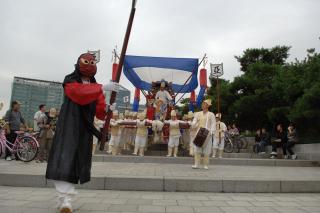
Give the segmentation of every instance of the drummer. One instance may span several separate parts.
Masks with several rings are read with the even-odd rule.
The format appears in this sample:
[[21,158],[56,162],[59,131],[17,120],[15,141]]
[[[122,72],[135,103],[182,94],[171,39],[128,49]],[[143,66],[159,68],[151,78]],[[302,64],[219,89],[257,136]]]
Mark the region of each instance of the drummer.
[[199,168],[201,159],[201,155],[203,155],[203,163],[204,169],[208,170],[209,160],[209,156],[211,152],[212,145],[211,140],[212,136],[215,132],[216,124],[215,116],[214,113],[210,112],[208,108],[212,105],[210,99],[208,99],[202,102],[202,111],[195,113],[194,118],[191,124],[192,126],[196,126],[198,131],[201,128],[205,128],[210,131],[209,132],[205,141],[202,147],[197,147],[199,146],[194,145],[194,159],[195,163],[192,167],[192,168],[197,169]]

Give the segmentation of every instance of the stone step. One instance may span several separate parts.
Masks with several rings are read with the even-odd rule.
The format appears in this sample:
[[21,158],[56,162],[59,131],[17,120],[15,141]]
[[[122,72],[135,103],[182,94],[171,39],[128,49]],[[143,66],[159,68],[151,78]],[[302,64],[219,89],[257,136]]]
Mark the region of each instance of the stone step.
[[[190,192],[216,192],[245,193],[249,192],[253,193],[306,192],[320,192],[320,172],[318,168],[306,167],[292,168],[294,167],[274,167],[215,165],[211,165],[209,170],[198,169],[196,170],[192,169],[190,165],[178,164],[136,163],[94,162],[92,168],[92,174],[91,181],[82,185],[77,185],[77,188],[100,190],[151,191],[167,191]],[[11,162],[0,161],[0,185],[6,186],[25,187],[53,187],[52,181],[46,180],[44,176],[46,168],[46,164]]]
[[[320,167],[320,161],[302,160],[295,160],[273,159],[268,159],[248,158],[248,153],[230,153],[230,155],[235,154],[238,156],[242,156],[242,158],[234,158],[210,159],[210,163],[213,165],[238,165],[259,166],[270,166],[301,167]],[[170,164],[193,164],[193,157],[181,157],[173,158],[175,157],[152,156],[146,156],[142,157],[138,156],[120,155],[116,156],[108,155],[93,155],[93,162],[115,162],[138,163],[147,163]]]

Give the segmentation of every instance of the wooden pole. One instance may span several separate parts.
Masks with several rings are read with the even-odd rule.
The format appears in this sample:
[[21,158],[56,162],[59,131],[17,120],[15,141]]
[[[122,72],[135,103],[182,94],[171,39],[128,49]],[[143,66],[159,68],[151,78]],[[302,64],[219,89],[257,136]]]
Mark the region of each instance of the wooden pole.
[[[219,78],[217,75],[216,82],[217,98],[217,113],[220,113],[220,90],[219,86],[220,88],[219,82]],[[221,143],[221,139],[220,126],[220,120],[219,122],[219,126],[218,124],[219,132],[219,144]]]
[[[119,82],[123,65],[126,52],[128,44],[132,26],[134,18],[136,8],[135,8],[137,0],[132,0],[132,5],[130,14],[126,31],[125,37],[124,39],[120,57],[119,62],[119,64],[116,75],[115,82]],[[101,151],[104,150],[104,147],[108,133],[109,126],[111,117],[112,117],[112,111],[109,110],[107,113],[106,120],[105,118],[105,123],[104,127],[102,131],[102,136],[100,145],[100,149]],[[110,104],[112,104],[115,102],[116,98],[116,92],[112,91],[110,99]]]

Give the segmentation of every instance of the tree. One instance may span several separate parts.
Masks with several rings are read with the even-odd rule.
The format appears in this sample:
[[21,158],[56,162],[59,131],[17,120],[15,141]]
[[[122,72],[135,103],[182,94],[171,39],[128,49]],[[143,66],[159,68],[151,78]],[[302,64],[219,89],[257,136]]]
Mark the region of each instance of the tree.
[[241,71],[246,72],[251,64],[254,64],[258,62],[269,64],[284,65],[289,55],[289,53],[290,47],[286,46],[277,46],[270,49],[263,48],[257,49],[259,48],[254,48],[245,50],[242,56],[235,56],[235,57],[240,64],[241,66]]

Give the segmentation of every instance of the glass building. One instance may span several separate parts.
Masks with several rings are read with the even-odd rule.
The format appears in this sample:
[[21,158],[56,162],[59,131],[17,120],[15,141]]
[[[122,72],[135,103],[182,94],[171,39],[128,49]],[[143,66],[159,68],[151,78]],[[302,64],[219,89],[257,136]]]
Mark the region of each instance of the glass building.
[[33,126],[33,118],[36,111],[38,111],[39,104],[45,104],[47,109],[49,109],[53,107],[59,110],[63,101],[63,90],[62,83],[58,82],[41,80],[25,78],[21,77],[14,77],[12,85],[11,101],[15,100],[21,102],[21,112],[23,116],[27,122],[29,126]]
[[[39,110],[38,108],[40,104],[45,104],[47,110],[53,107],[59,110],[62,104],[64,96],[63,91],[62,83],[58,82],[42,80],[33,79],[20,77],[14,77],[12,85],[11,101],[15,100],[21,102],[21,112],[27,123],[31,128],[33,125],[33,119],[35,112]],[[129,90],[122,86],[120,86],[119,94],[117,92],[116,101],[117,108],[120,112],[124,112],[125,108],[131,110],[132,106],[130,103],[130,98],[131,94]],[[110,100],[110,90],[106,94],[106,100]]]

